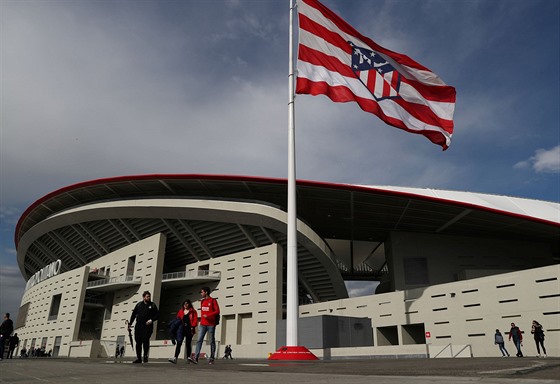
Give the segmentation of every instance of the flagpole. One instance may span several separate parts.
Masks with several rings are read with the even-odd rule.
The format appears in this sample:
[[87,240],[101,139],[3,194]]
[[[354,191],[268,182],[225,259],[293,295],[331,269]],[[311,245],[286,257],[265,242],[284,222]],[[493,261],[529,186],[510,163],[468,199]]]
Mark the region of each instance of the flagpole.
[[289,92],[288,115],[288,204],[287,251],[287,280],[286,325],[286,346],[298,346],[298,271],[297,248],[297,214],[296,191],[296,170],[295,139],[294,78],[293,45],[293,15],[295,6],[293,0],[289,0],[290,5],[289,30],[289,67],[288,86]]
[[297,243],[297,214],[296,191],[295,116],[295,97],[294,86],[295,82],[294,69],[293,41],[294,37],[293,25],[294,19],[294,11],[298,0],[289,0],[290,11],[289,22],[289,66],[288,87],[289,91],[288,114],[288,161],[287,222],[287,263],[286,314],[286,344],[277,351],[269,356],[269,360],[319,360],[316,356],[303,346],[298,346],[298,319],[299,315],[298,274]]

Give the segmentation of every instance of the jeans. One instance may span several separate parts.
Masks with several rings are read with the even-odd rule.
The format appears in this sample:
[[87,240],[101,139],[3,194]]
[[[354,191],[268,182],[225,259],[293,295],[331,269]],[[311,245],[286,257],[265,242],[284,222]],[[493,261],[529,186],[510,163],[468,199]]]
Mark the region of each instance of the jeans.
[[536,346],[538,354],[540,355],[540,352],[539,343],[542,348],[544,355],[548,354],[547,353],[544,344],[544,338],[543,340],[539,339],[540,340],[535,339]]
[[176,337],[176,345],[174,358],[178,358],[180,353],[183,341],[185,341],[186,351],[186,356],[187,358],[191,357],[192,349],[191,344],[193,336],[191,332],[191,327],[185,327],[181,326],[178,330]]
[[498,343],[499,348],[503,356],[509,356],[509,354],[506,349],[504,343]]
[[517,357],[523,357],[523,355],[521,351],[521,340],[516,340],[514,339],[513,341],[516,347],[517,351]]
[[215,343],[215,330],[216,326],[211,326],[199,325],[199,333],[196,346],[195,355],[195,359],[198,359],[201,351],[203,341],[206,334],[208,332],[210,340],[210,345],[211,351],[210,358],[212,361],[215,357],[216,344]]

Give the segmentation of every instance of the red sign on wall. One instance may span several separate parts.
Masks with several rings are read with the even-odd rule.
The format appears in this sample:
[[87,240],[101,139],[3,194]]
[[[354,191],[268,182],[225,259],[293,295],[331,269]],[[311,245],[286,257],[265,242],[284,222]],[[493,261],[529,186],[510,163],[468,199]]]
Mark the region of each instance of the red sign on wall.
[[428,330],[426,333],[425,331],[425,336],[426,338],[430,338],[431,336],[431,334]]

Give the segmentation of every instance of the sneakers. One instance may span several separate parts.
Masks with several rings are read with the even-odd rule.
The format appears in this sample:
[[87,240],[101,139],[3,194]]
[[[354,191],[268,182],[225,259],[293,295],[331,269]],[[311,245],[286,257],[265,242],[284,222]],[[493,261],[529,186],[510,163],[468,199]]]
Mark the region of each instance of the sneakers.
[[214,363],[214,359],[212,358],[210,358],[208,364],[213,365]]
[[149,357],[145,356],[143,358],[143,363],[148,363],[148,358]]
[[169,362],[173,364],[177,364],[177,358],[173,357],[174,358],[169,358],[168,361]]
[[134,364],[138,364],[143,362],[142,361],[141,359],[137,359],[133,361]]
[[194,359],[190,357],[189,358],[188,356],[187,361],[194,364],[198,364],[197,360]]

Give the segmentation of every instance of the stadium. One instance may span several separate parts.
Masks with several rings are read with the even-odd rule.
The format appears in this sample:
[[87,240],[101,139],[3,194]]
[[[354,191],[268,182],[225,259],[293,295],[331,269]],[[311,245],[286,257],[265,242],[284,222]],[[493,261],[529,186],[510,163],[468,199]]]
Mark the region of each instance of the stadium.
[[[536,355],[530,328],[533,318],[545,326],[547,355],[560,357],[560,204],[488,194],[412,188],[297,181],[297,220],[299,311],[299,342],[321,359],[360,357],[461,357],[500,356],[493,339],[496,328],[506,335],[513,321],[524,331],[526,355]],[[228,343],[237,357],[264,358],[285,344],[287,196],[287,180],[244,176],[182,174],[125,176],[84,182],[59,189],[34,202],[20,218],[15,233],[18,266],[27,283],[15,327],[21,341],[19,349],[43,348],[61,357],[110,357],[117,346],[129,343],[125,322],[146,289],[160,308],[160,317],[151,342],[150,357],[167,358],[174,353],[166,326],[185,299],[198,300],[201,286],[210,286],[221,307],[221,322],[216,333],[219,355]],[[348,282],[358,282],[369,291],[365,296],[349,297]]]

